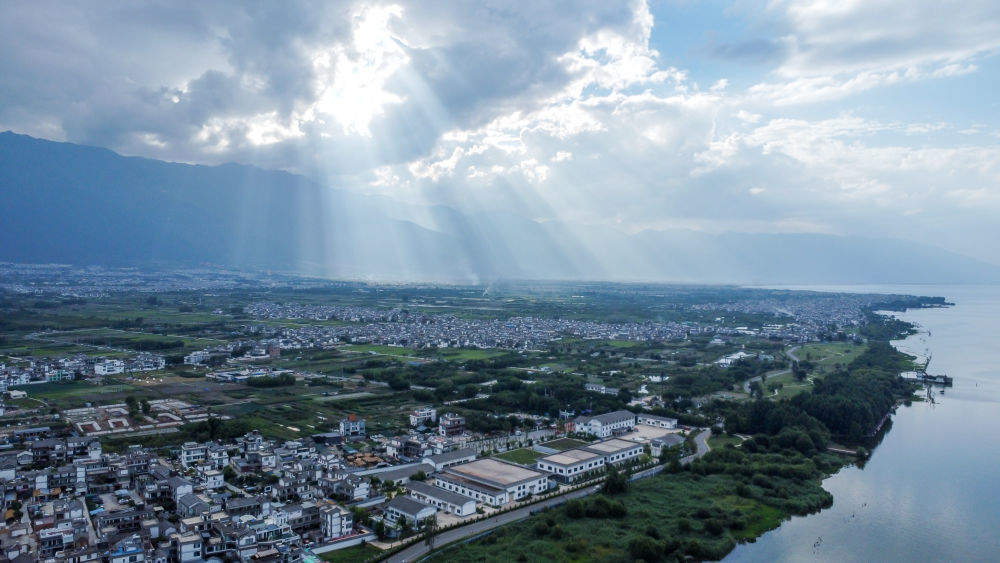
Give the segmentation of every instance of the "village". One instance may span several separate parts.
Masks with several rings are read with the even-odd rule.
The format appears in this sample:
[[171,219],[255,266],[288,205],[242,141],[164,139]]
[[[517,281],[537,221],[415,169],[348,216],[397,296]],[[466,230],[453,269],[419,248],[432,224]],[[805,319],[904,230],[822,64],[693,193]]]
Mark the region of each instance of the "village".
[[[283,442],[266,439],[256,430],[230,440],[191,441],[157,450],[134,445],[121,452],[104,452],[98,437],[57,437],[48,426],[13,431],[0,456],[0,478],[7,507],[6,524],[0,536],[1,554],[10,560],[113,561],[289,560],[306,560],[319,554],[368,543],[385,547],[435,526],[455,526],[571,489],[577,484],[601,478],[610,467],[641,468],[657,465],[667,450],[684,448],[687,433],[672,419],[624,411],[579,417],[528,433],[486,437],[467,431],[463,417],[426,406],[410,413],[411,430],[396,437],[368,436],[365,419],[351,415],[338,422],[338,430]],[[185,406],[157,404],[152,407],[159,413]],[[63,413],[74,418],[93,416],[90,412]],[[127,420],[127,408],[111,414]]]

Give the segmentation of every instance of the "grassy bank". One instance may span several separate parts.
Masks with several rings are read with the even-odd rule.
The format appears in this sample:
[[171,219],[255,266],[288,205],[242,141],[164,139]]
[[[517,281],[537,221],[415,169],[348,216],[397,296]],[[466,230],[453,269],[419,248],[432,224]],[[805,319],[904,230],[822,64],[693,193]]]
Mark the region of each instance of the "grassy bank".
[[633,483],[626,493],[613,496],[599,495],[570,503],[500,529],[475,541],[450,547],[436,554],[433,561],[609,561],[697,559],[721,559],[741,541],[748,540],[776,527],[789,516],[818,510],[830,504],[833,499],[819,486],[826,471],[837,467],[838,460],[824,457],[813,459],[797,453],[779,454],[747,454],[728,449],[695,464],[691,471],[663,474]]

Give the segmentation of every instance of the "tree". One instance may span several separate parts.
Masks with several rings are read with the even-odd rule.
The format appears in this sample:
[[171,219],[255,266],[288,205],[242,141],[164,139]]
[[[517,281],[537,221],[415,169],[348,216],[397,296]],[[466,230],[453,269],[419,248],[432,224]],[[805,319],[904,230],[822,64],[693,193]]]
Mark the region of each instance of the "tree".
[[430,516],[423,521],[422,525],[424,542],[430,550],[433,550],[435,537],[438,531],[437,520],[436,516]]
[[151,406],[149,402],[146,398],[143,398],[140,403],[142,413],[148,416],[151,411]]
[[215,440],[218,436],[222,425],[222,421],[218,418],[209,414],[209,418],[207,420],[207,427],[210,440]]
[[628,544],[629,553],[633,559],[651,562],[662,560],[662,548],[661,543],[648,536],[638,536],[631,539]]
[[608,465],[608,473],[602,489],[606,494],[613,495],[622,494],[628,490],[629,480],[627,475],[622,473],[613,465]]
[[139,405],[138,401],[135,396],[129,395],[126,399],[126,404],[129,410],[129,414],[132,418],[136,418],[139,413]]

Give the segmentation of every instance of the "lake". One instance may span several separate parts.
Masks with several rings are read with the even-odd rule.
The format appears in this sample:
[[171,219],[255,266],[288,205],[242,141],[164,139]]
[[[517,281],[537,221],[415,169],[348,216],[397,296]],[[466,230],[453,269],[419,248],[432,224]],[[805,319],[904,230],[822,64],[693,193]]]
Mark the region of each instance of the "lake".
[[799,287],[795,289],[940,295],[957,304],[952,308],[912,310],[898,316],[918,325],[922,333],[894,343],[901,351],[932,359],[928,371],[954,376],[954,387],[934,390],[934,402],[918,402],[898,408],[891,428],[864,468],[846,467],[823,483],[834,496],[834,506],[817,514],[794,518],[750,544],[739,545],[726,561],[1000,561],[1000,286],[893,286]]

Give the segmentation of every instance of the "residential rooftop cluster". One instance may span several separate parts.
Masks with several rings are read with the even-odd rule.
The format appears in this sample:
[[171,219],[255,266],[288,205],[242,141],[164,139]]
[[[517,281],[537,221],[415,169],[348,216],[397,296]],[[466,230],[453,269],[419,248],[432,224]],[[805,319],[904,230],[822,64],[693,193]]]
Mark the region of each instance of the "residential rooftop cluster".
[[642,322],[610,323],[563,318],[517,317],[502,319],[468,319],[449,314],[415,314],[397,310],[382,310],[373,308],[284,305],[269,303],[256,303],[246,308],[245,313],[263,320],[308,318],[319,320],[334,318],[350,322],[342,325],[276,326],[263,324],[246,326],[244,335],[259,335],[283,348],[305,348],[331,346],[339,342],[374,344],[420,348],[467,347],[475,348],[538,349],[551,342],[566,338],[642,341],[684,340],[698,334],[776,336],[796,341],[813,339],[826,325],[809,328],[793,322],[757,328],[727,326],[721,323],[673,322]]
[[[610,465],[637,464],[654,449],[682,444],[675,420],[623,411],[579,418],[535,433],[487,437],[467,432],[461,416],[427,407],[414,410],[411,420],[417,428],[394,437],[368,436],[364,419],[353,415],[341,420],[337,431],[286,441],[268,440],[256,430],[229,441],[186,442],[178,447],[154,450],[135,445],[120,452],[105,451],[97,438],[45,427],[6,430],[0,454],[0,480],[6,517],[0,527],[0,558],[18,561],[188,562],[214,559],[232,561],[300,561],[363,541],[388,541],[414,532],[430,521],[457,523],[600,474]],[[490,455],[513,448],[533,449],[539,460],[525,465]],[[157,408],[184,408],[167,402]],[[91,416],[78,408],[73,417]],[[559,439],[568,434],[578,439]]]

